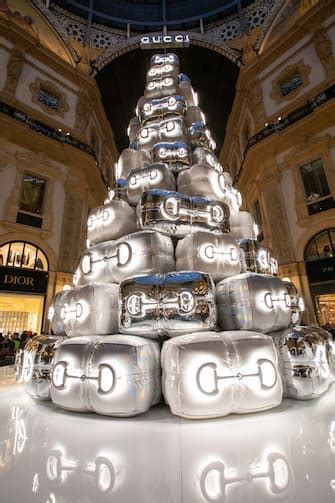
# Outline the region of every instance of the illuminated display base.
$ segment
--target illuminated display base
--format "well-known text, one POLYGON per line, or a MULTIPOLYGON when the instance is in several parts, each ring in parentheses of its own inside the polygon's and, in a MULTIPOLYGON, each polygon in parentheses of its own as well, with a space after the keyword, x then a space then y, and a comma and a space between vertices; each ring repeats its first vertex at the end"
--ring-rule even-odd
POLYGON ((335 391, 334 386, 317 401, 300 402, 286 399, 276 408, 260 414, 252 414, 242 417, 231 415, 223 419, 195 422, 172 416, 166 406, 158 405, 136 419, 108 418, 91 414, 78 414, 62 411, 50 402, 36 403, 25 394, 22 386, 2 377, 0 383, 1 501, 8 503, 63 502, 100 502, 175 503, 216 502, 235 503, 240 500, 246 503, 313 502, 334 503, 335 489, 335 391))

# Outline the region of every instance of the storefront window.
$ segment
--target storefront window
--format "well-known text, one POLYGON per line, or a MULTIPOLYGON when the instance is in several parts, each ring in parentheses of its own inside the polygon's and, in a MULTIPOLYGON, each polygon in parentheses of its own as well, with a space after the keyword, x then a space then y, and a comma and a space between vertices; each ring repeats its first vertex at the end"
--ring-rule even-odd
POLYGON ((47 181, 34 175, 28 173, 24 173, 23 178, 21 197, 20 204, 20 210, 22 210, 30 213, 41 214, 42 210, 46 182, 47 181))
POLYGON ((0 246, 0 266, 9 267, 14 267, 39 270, 44 271, 48 271, 48 262, 44 253, 38 248, 30 243, 20 242, 11 242, 0 246))
POLYGON ((321 198, 329 195, 330 191, 325 173, 321 159, 318 159, 300 167, 300 170, 304 186, 307 203, 312 203, 321 198))
POLYGON ((305 251, 305 260, 308 261, 316 260, 333 257, 335 256, 335 229, 334 228, 323 231, 312 238, 307 245, 305 251))

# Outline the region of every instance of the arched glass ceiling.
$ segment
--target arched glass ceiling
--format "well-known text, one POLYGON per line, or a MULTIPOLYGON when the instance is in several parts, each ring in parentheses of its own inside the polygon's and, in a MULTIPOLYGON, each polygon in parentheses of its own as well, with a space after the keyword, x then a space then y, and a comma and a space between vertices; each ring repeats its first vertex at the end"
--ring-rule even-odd
POLYGON ((200 19, 207 23, 215 20, 221 17, 238 12, 242 8, 253 3, 256 0, 208 0, 204 1, 200 0, 128 0, 124 1, 116 0, 55 0, 54 3, 82 17, 91 19, 91 21, 104 24, 117 26, 123 29, 128 23, 134 31, 156 31, 161 29, 165 26, 172 30, 179 29, 189 29, 193 27, 199 26, 200 19))

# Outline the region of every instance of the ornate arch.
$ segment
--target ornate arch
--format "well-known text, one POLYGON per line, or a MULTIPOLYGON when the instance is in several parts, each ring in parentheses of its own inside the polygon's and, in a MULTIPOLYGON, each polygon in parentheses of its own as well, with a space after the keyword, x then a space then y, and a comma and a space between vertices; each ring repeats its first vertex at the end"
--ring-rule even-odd
POLYGON ((307 245, 312 238, 320 233, 320 232, 325 231, 330 228, 334 228, 334 222, 333 218, 326 219, 315 223, 306 229, 299 239, 296 248, 296 258, 298 262, 304 262, 304 252, 307 245))
POLYGON ((16 232, 9 232, 1 235, 0 240, 0 246, 1 246, 9 242, 18 242, 16 241, 28 242, 40 249, 45 255, 49 263, 49 271, 57 271, 57 259, 55 253, 47 242, 36 235, 32 233, 16 232))

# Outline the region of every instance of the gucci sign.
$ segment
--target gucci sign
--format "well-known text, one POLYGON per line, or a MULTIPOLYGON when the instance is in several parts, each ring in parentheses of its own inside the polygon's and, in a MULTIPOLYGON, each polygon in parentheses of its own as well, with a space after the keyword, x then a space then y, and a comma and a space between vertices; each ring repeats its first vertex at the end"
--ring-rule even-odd
POLYGON ((142 36, 140 43, 140 47, 143 49, 150 49, 155 48, 164 47, 168 46, 169 48, 176 47, 188 47, 190 44, 189 34, 178 34, 176 35, 164 35, 142 36))

